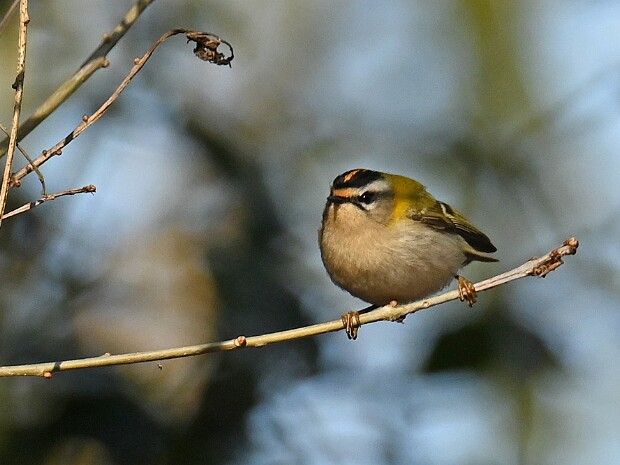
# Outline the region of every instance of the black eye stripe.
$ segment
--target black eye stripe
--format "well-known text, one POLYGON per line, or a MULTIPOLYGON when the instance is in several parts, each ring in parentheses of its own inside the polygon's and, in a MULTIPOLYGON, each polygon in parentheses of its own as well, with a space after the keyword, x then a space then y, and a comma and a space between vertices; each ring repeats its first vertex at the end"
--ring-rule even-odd
POLYGON ((367 191, 360 194, 357 198, 357 199, 360 203, 368 205, 369 204, 373 202, 376 198, 376 193, 374 192, 367 191))
POLYGON ((365 191, 358 195, 350 198, 349 199, 350 202, 359 208, 363 210, 369 210, 371 207, 376 205, 378 200, 382 198, 391 198, 391 194, 379 191, 365 191))

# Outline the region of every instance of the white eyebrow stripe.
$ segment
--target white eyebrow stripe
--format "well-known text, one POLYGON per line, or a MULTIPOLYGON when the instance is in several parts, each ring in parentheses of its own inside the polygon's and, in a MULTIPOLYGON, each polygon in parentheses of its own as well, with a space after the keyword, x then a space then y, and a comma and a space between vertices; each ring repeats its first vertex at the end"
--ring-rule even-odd
POLYGON ((390 188, 389 184, 384 180, 380 179, 372 182, 360 189, 362 189, 373 192, 380 193, 387 192, 391 189, 390 188))

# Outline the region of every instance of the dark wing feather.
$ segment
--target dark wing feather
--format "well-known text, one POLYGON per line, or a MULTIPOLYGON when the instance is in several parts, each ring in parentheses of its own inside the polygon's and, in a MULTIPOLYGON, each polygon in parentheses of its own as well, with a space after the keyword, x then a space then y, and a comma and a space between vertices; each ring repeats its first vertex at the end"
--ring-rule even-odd
POLYGON ((488 237, 473 225, 459 212, 443 202, 433 199, 432 203, 422 210, 411 212, 411 218, 438 229, 441 229, 452 233, 459 234, 471 247, 477 251, 487 253, 491 253, 497 250, 488 237))

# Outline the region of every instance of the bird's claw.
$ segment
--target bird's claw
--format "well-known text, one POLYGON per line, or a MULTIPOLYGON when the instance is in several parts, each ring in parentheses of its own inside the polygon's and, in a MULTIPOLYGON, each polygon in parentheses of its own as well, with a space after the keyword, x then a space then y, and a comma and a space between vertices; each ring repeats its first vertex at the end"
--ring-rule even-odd
POLYGON ((473 283, 462 276, 458 276, 458 285, 459 297, 460 301, 467 301, 471 308, 476 302, 477 298, 477 293, 473 283))
POLYGON ((349 340, 356 340, 357 338, 359 327, 361 326, 360 319, 360 313, 357 311, 351 311, 341 316, 345 331, 349 340))

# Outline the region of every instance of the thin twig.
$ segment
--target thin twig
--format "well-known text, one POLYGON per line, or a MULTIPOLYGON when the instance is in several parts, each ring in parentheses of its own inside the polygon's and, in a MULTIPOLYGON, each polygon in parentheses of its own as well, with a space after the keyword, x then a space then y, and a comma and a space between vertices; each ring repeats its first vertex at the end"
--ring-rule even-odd
POLYGON ((2 220, 6 219, 27 211, 32 209, 46 202, 54 200, 57 198, 65 196, 70 196, 82 193, 96 193, 96 187, 92 184, 80 188, 72 189, 45 196, 38 200, 27 203, 16 209, 3 215, 2 220))
MULTIPOLYGON (((25 137, 54 111, 78 89, 95 71, 108 66, 109 62, 106 56, 137 20, 141 13, 155 0, 138 0, 127 13, 111 33, 104 35, 101 43, 76 73, 67 80, 50 95, 45 102, 36 109, 32 115, 21 124, 18 134, 18 141, 25 137)), ((5 139, 0 142, 0 158, 6 153, 9 139, 5 139)))
POLYGON ((27 36, 27 26, 29 22, 28 7, 28 0, 20 0, 20 15, 18 45, 18 59, 16 77, 13 87, 15 90, 15 99, 11 131, 10 130, 9 142, 4 172, 2 180, 2 185, 0 189, 0 227, 2 222, 2 217, 5 211, 8 194, 13 159, 17 142, 17 135, 19 124, 23 95, 23 89, 25 73, 26 50, 27 36))
POLYGON ((193 52, 201 59, 220 65, 229 65, 232 58, 232 48, 229 43, 214 36, 216 35, 183 29, 176 29, 167 32, 157 40, 144 56, 134 59, 135 64, 129 73, 109 98, 90 116, 84 115, 81 122, 73 131, 51 148, 42 152, 40 156, 36 158, 32 164, 28 164, 14 175, 11 181, 15 183, 32 171, 34 167, 40 166, 54 156, 62 154, 62 149, 102 117, 108 109, 120 95, 130 82, 146 63, 159 45, 174 35, 185 33, 188 39, 198 43, 193 52), (213 44, 225 43, 229 48, 231 54, 227 57, 219 52, 212 50, 213 44), (210 58, 205 58, 205 53, 211 53, 210 58))
MULTIPOLYGON (((344 329, 343 321, 339 319, 333 321, 295 329, 250 337, 240 336, 231 340, 163 350, 114 355, 107 354, 97 357, 55 362, 0 367, 0 377, 19 376, 38 376, 50 378, 54 372, 104 366, 139 363, 178 358, 231 350, 244 347, 261 347, 268 344, 303 338, 344 329)), ((533 258, 517 268, 475 284, 476 291, 481 292, 527 276, 543 277, 563 264, 562 257, 575 254, 579 244, 576 238, 570 238, 561 246, 541 258, 533 258)), ((386 306, 359 316, 360 325, 381 321, 400 321, 409 314, 459 298, 459 292, 456 290, 398 307, 386 306)))

